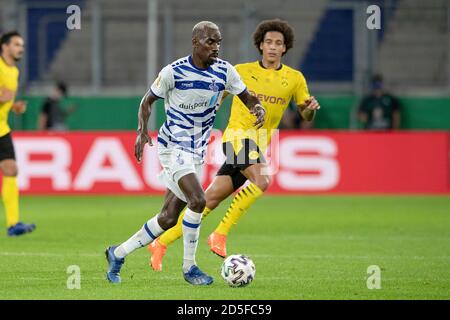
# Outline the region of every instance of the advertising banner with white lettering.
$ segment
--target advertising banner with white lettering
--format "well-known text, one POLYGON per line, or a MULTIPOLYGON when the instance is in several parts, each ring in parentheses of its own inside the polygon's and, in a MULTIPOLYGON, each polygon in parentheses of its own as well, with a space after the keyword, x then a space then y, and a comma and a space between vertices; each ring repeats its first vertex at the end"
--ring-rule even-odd
MULTIPOLYGON (((358 132, 314 132, 282 131, 275 135, 266 155, 272 182, 268 192, 280 194, 324 193, 450 193, 449 152, 449 134, 445 132, 368 133, 358 132)), ((152 134, 154 147, 145 147, 142 164, 138 164, 133 155, 135 136, 134 132, 77 132, 52 134, 15 132, 13 136, 19 170, 19 184, 22 194, 163 194, 166 186, 157 178, 161 168, 158 160, 156 132, 152 134)), ((222 151, 221 132, 213 131, 207 153, 201 181, 204 187, 208 185, 225 159, 222 151)))

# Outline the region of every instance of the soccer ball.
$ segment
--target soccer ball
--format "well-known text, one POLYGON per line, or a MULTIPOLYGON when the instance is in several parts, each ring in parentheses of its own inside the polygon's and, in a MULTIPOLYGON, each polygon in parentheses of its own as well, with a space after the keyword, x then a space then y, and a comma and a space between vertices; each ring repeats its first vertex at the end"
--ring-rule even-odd
POLYGON ((221 268, 221 275, 224 280, 229 286, 234 287, 242 287, 246 286, 252 282, 255 276, 256 269, 255 265, 251 259, 247 256, 239 254, 235 254, 227 257, 224 261, 221 268))

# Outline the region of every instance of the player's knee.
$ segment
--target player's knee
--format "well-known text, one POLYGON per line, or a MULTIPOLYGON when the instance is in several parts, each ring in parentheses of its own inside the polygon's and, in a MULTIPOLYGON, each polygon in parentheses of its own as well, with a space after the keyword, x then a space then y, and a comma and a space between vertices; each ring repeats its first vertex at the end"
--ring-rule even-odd
POLYGON ((219 196, 217 192, 207 189, 205 193, 206 199, 206 207, 212 210, 213 210, 219 205, 222 200, 220 196, 219 196))
POLYGON ((221 202, 217 199, 208 199, 206 202, 206 207, 210 209, 210 210, 214 210, 220 203, 221 202))
POLYGON ((176 225, 178 220, 177 218, 169 217, 166 220, 166 225, 167 229, 166 230, 171 228, 175 226, 176 225))
POLYGON ((202 213, 206 205, 206 202, 205 195, 202 193, 194 195, 189 199, 188 206, 192 211, 202 213))
POLYGON ((271 180, 270 176, 265 175, 261 175, 256 179, 255 183, 263 192, 267 190, 270 185, 271 181, 271 180))
POLYGON ((176 225, 178 218, 169 214, 167 211, 162 211, 158 216, 158 223, 161 227, 162 229, 167 230, 171 228, 176 225))

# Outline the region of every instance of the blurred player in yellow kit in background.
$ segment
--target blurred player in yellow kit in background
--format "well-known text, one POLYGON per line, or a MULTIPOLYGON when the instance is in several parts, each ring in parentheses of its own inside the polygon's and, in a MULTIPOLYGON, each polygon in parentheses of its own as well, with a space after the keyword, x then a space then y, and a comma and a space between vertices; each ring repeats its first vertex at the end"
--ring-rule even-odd
MULTIPOLYGON (((226 241, 228 233, 246 211, 264 192, 270 184, 271 178, 263 154, 270 142, 273 130, 277 129, 283 114, 289 104, 290 100, 294 99, 300 113, 305 120, 310 121, 314 118, 316 110, 320 108, 319 104, 315 98, 309 94, 305 78, 302 73, 281 63, 282 56, 293 46, 294 36, 292 28, 284 21, 276 19, 261 22, 253 35, 253 41, 262 56, 262 60, 243 64, 236 65, 236 69, 250 92, 258 97, 266 111, 265 122, 262 128, 256 129, 254 125, 256 119, 236 97, 233 98, 229 123, 223 135, 223 148, 227 159, 206 191, 206 206, 203 212, 204 217, 230 195, 237 190, 249 179, 250 183, 239 191, 234 198, 224 217, 213 233, 208 238, 208 243, 212 251, 222 257, 226 256, 226 241)), ((182 236, 181 214, 178 224, 150 244, 148 250, 152 253, 151 265, 154 270, 162 271, 162 260, 167 250, 167 246, 182 236)))
POLYGON ((11 135, 11 130, 8 124, 8 114, 11 109, 18 114, 24 113, 26 109, 26 101, 20 101, 14 102, 18 86, 19 71, 15 64, 22 58, 24 51, 24 43, 23 39, 19 33, 15 31, 11 31, 1 35, 0 40, 1 51, 0 66, 0 169, 3 177, 2 184, 2 197, 6 215, 7 232, 8 236, 18 236, 32 231, 36 228, 34 224, 25 224, 19 221, 19 192, 17 182, 17 167, 14 148, 11 135))

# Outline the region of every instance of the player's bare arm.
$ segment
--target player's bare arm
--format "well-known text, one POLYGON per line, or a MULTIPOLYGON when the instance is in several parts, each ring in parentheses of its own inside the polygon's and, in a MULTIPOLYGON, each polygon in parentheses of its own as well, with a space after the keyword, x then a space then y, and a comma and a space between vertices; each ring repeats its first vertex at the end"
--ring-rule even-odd
POLYGON ((229 94, 229 92, 225 91, 224 92, 222 96, 222 100, 221 98, 220 104, 224 103, 222 102, 225 101, 226 98, 229 94))
POLYGON ((19 100, 14 103, 11 109, 13 109, 11 110, 17 114, 22 114, 26 111, 27 105, 27 101, 21 100, 19 100))
POLYGON ((147 124, 151 114, 151 106, 158 98, 156 97, 149 91, 144 97, 141 102, 139 107, 138 116, 138 121, 137 136, 135 144, 135 157, 140 164, 142 159, 142 155, 145 144, 147 143, 152 147, 152 141, 148 133, 147 124))
POLYGON ((307 121, 311 121, 313 120, 315 116, 316 110, 320 109, 320 105, 319 103, 314 96, 311 96, 311 97, 307 99, 303 105, 299 106, 299 111, 302 117, 307 121))
POLYGON ((262 106, 259 100, 254 96, 249 93, 248 90, 246 90, 239 95, 238 96, 240 99, 246 106, 250 111, 256 118, 256 122, 254 124, 257 130, 263 126, 264 122, 265 114, 265 110, 262 106))
POLYGON ((0 90, 0 103, 5 103, 9 101, 14 100, 15 96, 15 92, 4 87, 1 87, 0 90))

